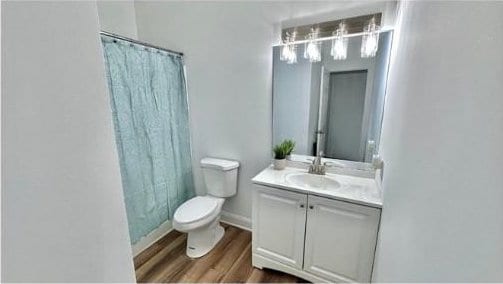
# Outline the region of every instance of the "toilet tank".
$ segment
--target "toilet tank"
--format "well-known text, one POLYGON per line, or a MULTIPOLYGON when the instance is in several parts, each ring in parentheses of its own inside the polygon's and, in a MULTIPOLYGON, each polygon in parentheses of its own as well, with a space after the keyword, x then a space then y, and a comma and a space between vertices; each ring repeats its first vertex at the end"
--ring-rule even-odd
POLYGON ((203 158, 201 161, 201 165, 203 173, 204 179, 208 194, 217 197, 229 197, 235 195, 237 190, 237 176, 239 164, 237 161, 213 158, 203 158))

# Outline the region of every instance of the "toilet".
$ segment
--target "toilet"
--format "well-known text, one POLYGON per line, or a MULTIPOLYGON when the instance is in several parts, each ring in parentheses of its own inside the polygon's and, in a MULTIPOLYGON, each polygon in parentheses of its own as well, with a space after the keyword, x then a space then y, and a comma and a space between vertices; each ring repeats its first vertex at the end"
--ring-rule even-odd
POLYGON ((221 209, 226 198, 235 195, 237 190, 237 176, 239 164, 237 161, 213 158, 203 158, 201 161, 201 166, 207 191, 207 195, 203 196, 197 196, 187 201, 177 208, 174 215, 173 222, 173 228, 178 231, 188 233, 186 255, 192 258, 196 258, 206 255, 220 240, 224 234, 224 228, 219 224, 221 209))

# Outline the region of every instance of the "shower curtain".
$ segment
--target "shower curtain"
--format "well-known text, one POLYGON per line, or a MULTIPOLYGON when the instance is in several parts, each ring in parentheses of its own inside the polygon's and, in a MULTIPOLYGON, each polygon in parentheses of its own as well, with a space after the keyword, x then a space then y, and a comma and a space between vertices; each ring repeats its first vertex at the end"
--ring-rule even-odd
POLYGON ((102 40, 107 72, 116 141, 118 151, 130 236, 132 244, 136 243, 144 236, 172 217, 177 207, 182 203, 194 195, 194 184, 192 176, 187 97, 182 57, 167 52, 102 35, 102 40))

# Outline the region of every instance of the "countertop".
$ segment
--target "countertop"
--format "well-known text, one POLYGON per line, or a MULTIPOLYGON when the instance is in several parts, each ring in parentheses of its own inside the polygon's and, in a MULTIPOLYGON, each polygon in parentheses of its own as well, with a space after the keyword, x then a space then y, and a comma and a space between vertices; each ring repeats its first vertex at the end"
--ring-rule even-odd
POLYGON ((369 178, 338 174, 334 173, 327 173, 326 176, 337 180, 342 186, 336 189, 306 188, 297 186, 286 181, 286 176, 293 173, 307 173, 307 169, 294 167, 287 167, 283 170, 274 170, 272 166, 269 166, 253 178, 252 182, 256 184, 284 189, 301 193, 310 194, 323 197, 379 208, 382 208, 383 203, 381 190, 374 178, 369 178))

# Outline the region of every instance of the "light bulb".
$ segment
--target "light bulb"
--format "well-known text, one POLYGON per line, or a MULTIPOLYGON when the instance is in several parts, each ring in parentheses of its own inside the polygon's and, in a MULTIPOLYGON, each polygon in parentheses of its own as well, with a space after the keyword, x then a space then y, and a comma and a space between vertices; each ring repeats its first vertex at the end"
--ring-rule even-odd
POLYGON ((340 23, 338 28, 333 34, 335 37, 332 41, 331 55, 333 56, 334 60, 344 60, 348 57, 347 56, 348 38, 344 37, 347 33, 347 31, 345 25, 346 24, 340 23))
POLYGON ((286 61, 287 64, 290 64, 297 63, 297 60, 296 47, 294 43, 296 35, 296 31, 295 30, 292 34, 288 33, 284 41, 284 44, 281 49, 280 56, 280 60, 282 61, 286 61))
POLYGON ((280 59, 282 61, 286 61, 288 57, 289 50, 287 45, 283 45, 281 50, 280 59))
POLYGON ((361 51, 361 57, 364 58, 374 57, 376 55, 378 48, 379 32, 379 28, 380 27, 375 24, 375 20, 376 19, 372 18, 367 26, 363 29, 364 35, 362 36, 361 51))
MULTIPOLYGON (((281 61, 285 61, 288 60, 290 50, 288 44, 286 44, 282 46, 280 55, 280 59, 281 61)), ((285 40, 285 43, 288 43, 290 41, 290 37, 288 35, 285 40)))
POLYGON ((304 53, 304 58, 309 59, 310 62, 317 62, 321 61, 321 54, 320 49, 319 42, 318 42, 314 40, 318 38, 318 30, 313 28, 312 27, 311 32, 308 36, 309 41, 306 43, 304 53))
POLYGON ((289 47, 288 57, 286 61, 287 61, 287 64, 292 64, 297 63, 297 57, 296 46, 294 44, 290 44, 289 47))

